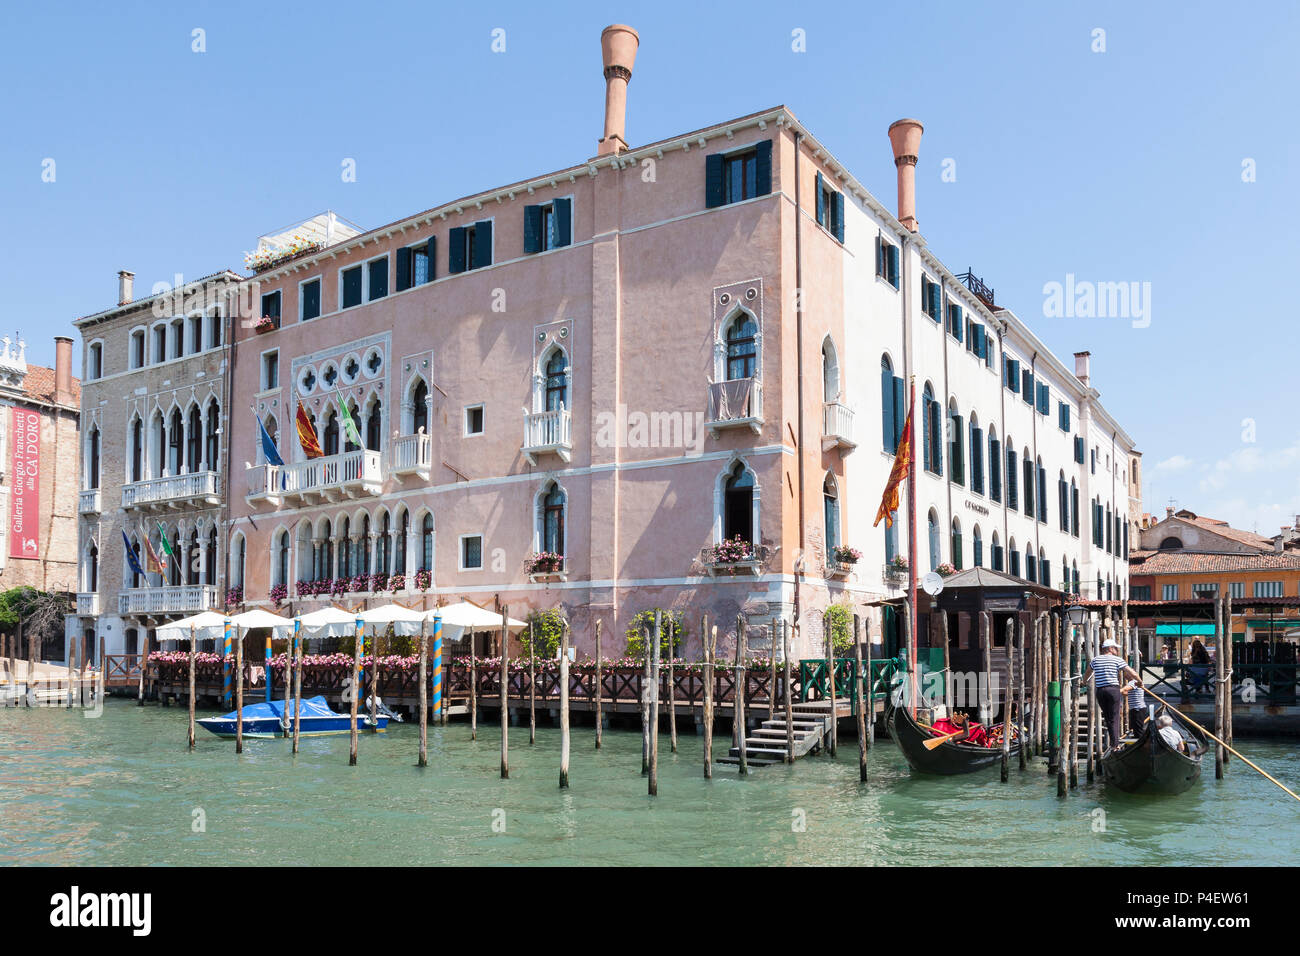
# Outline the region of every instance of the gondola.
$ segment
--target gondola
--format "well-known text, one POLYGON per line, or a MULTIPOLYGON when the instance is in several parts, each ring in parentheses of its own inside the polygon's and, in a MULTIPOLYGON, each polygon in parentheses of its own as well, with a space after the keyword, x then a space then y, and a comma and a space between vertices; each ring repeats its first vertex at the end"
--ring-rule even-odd
POLYGON ((1103 777, 1106 783, 1131 793, 1177 794, 1187 790, 1199 778, 1202 758, 1208 748, 1207 738, 1172 715, 1174 727, 1188 744, 1189 754, 1184 754, 1169 745, 1155 729, 1154 720, 1147 720, 1136 739, 1126 739, 1103 754, 1100 761, 1103 777))
MULTIPOLYGON (((942 775, 954 775, 972 773, 991 767, 1000 761, 1002 752, 1000 747, 990 748, 952 741, 948 741, 931 750, 924 748, 924 742, 936 736, 919 725, 906 707, 894 707, 887 718, 888 731, 913 770, 922 773, 942 775)), ((1010 749, 1011 755, 1017 755, 1019 742, 1013 738, 1010 749)))

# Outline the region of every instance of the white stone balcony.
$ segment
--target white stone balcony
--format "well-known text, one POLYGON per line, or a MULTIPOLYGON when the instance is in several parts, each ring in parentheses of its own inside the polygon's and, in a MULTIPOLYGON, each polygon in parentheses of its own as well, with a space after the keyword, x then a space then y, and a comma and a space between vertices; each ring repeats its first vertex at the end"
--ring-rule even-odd
POLYGON ((80 514, 99 514, 101 511, 101 492, 98 488, 79 491, 79 507, 78 509, 80 514))
POLYGON ((571 411, 562 407, 560 409, 538 412, 529 412, 524 409, 524 436, 522 450, 530 464, 535 464, 538 455, 553 453, 566 462, 570 460, 572 449, 571 426, 571 411))
POLYGON ((762 383, 753 377, 714 383, 709 386, 706 425, 715 436, 720 430, 736 427, 748 427, 759 434, 764 421, 762 407, 762 383))
POLYGON ((193 613, 218 608, 217 587, 210 585, 188 585, 182 586, 151 587, 124 589, 118 593, 118 614, 144 614, 188 612, 193 613))
POLYGON ((347 498, 379 494, 382 489, 384 475, 380 452, 362 449, 279 466, 264 464, 247 468, 249 502, 264 501, 272 504, 291 503, 332 502, 347 498))
POLYGON ((80 616, 86 616, 92 617, 100 615, 100 595, 96 592, 79 592, 76 596, 76 614, 80 616))
POLYGON ((391 453, 392 473, 397 476, 416 475, 422 480, 427 481, 431 473, 431 437, 425 433, 398 437, 393 440, 391 453))
POLYGON ((221 502, 219 475, 213 471, 201 471, 187 474, 149 479, 124 485, 122 491, 122 508, 127 509, 159 510, 172 508, 200 506, 218 506, 221 502))
POLYGON ((840 402, 826 402, 823 406, 823 429, 822 446, 825 451, 839 446, 842 454, 847 454, 858 446, 854 438, 854 413, 852 409, 840 402))

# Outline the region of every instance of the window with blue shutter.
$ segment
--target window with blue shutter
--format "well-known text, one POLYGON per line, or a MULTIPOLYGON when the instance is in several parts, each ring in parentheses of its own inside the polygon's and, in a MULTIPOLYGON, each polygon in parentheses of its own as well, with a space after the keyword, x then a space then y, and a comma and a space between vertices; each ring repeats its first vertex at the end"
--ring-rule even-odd
POLYGON ((1071 519, 1071 535, 1077 538, 1079 537, 1079 492, 1077 487, 1072 484, 1071 491, 1071 503, 1070 507, 1071 519))
POLYGON ((489 219, 475 223, 472 229, 472 247, 473 255, 471 261, 471 268, 482 268, 492 264, 492 223, 489 219))
POLYGON ((772 141, 765 140, 749 148, 730 153, 719 153, 706 156, 706 208, 712 208, 770 194, 772 170, 772 141))
MULTIPOLYGON (((903 379, 896 375, 893 379, 894 399, 893 407, 894 419, 894 432, 896 439, 895 451, 897 446, 897 441, 901 441, 904 436, 907 410, 903 379)), ((915 452, 913 448, 912 453, 914 459, 915 452)))
POLYGON ((1000 502, 1002 497, 1001 484, 1001 443, 995 438, 990 437, 989 442, 989 494, 993 501, 1000 502))
POLYGON ((1014 449, 1008 449, 1006 455, 1006 503, 1008 508, 1014 510, 1018 509, 1018 457, 1014 449))
POLYGON ((524 209, 524 254, 539 253, 543 249, 542 240, 543 205, 526 205, 524 209))
POLYGON ((756 144, 755 151, 755 184, 753 196, 762 196, 771 194, 772 146, 772 140, 765 140, 756 144))
POLYGON ((833 233, 838 242, 844 244, 845 234, 845 207, 844 196, 842 192, 836 192, 833 196, 833 233))
POLYGON ((962 311, 962 305, 950 302, 948 305, 948 331, 958 342, 962 341, 963 324, 962 311))
POLYGON ((363 281, 362 266, 358 265, 342 272, 342 287, 341 308, 347 308, 361 304, 362 300, 362 287, 363 281))
MULTIPOLYGON (((921 305, 923 313, 932 319, 938 321, 939 317, 939 307, 938 303, 940 286, 932 281, 923 273, 921 277, 921 305)), ((877 275, 881 274, 878 267, 877 275)))
POLYGON ((321 316, 321 282, 319 278, 302 284, 300 295, 301 313, 300 318, 305 321, 321 316))
POLYGON ((1075 462, 1082 465, 1084 462, 1084 445, 1082 436, 1074 436, 1074 458, 1075 462))
POLYGON ((824 227, 828 227, 827 214, 827 209, 829 197, 822 174, 818 171, 815 175, 815 217, 818 224, 824 227))
POLYGON ((572 244, 573 234, 572 216, 573 200, 569 197, 555 199, 552 204, 554 213, 553 226, 553 241, 554 247, 565 247, 572 244))
POLYGON ((1063 532, 1068 532, 1069 528, 1069 498, 1068 487, 1063 476, 1058 478, 1058 498, 1059 520, 1059 529, 1063 532))
POLYGON ((1022 388, 1021 392, 1022 398, 1027 404, 1033 405, 1034 401, 1034 376, 1031 370, 1026 369, 1021 372, 1022 382, 1022 388))
POLYGON ((883 451, 892 455, 896 450, 899 437, 895 426, 894 391, 893 385, 894 379, 892 368, 887 357, 882 357, 881 378, 881 384, 882 441, 883 451))
POLYGON ((1063 402, 1058 402, 1058 411, 1059 419, 1058 423, 1061 430, 1068 432, 1070 428, 1070 406, 1063 402))
POLYGON ((395 250, 394 256, 394 288, 396 292, 401 292, 411 287, 411 275, 412 249, 408 247, 395 250))
POLYGON ((963 419, 961 415, 953 414, 950 417, 951 438, 949 445, 950 477, 953 482, 959 485, 965 485, 965 465, 963 419))
POLYGON ((368 275, 368 300, 373 301, 388 295, 388 257, 384 256, 380 259, 373 260, 367 263, 368 275))
POLYGON ((895 289, 899 289, 899 252, 898 247, 887 241, 882 236, 878 236, 877 243, 877 276, 889 282, 895 289))
POLYGON ((449 230, 448 243, 448 270, 450 274, 458 274, 466 271, 466 257, 467 235, 468 229, 464 227, 454 227, 449 230))
POLYGON ((979 494, 983 494, 985 489, 984 482, 983 456, 984 452, 983 441, 983 430, 972 424, 970 428, 969 448, 970 450, 971 490, 979 494))
POLYGON ((726 204, 723 177, 723 155, 718 153, 706 156, 706 208, 713 208, 726 204))
POLYGON ((1046 487, 1046 472, 1044 467, 1040 465, 1037 470, 1038 512, 1037 519, 1039 522, 1046 523, 1048 519, 1048 501, 1046 487))

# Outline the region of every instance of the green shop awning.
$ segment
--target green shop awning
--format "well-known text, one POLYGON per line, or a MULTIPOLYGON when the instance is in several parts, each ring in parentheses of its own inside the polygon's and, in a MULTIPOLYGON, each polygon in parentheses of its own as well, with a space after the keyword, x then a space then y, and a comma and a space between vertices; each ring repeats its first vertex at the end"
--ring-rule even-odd
POLYGON ((1213 636, 1215 632, 1215 626, 1211 623, 1186 623, 1182 624, 1174 623, 1157 623, 1156 630, 1157 636, 1213 636))

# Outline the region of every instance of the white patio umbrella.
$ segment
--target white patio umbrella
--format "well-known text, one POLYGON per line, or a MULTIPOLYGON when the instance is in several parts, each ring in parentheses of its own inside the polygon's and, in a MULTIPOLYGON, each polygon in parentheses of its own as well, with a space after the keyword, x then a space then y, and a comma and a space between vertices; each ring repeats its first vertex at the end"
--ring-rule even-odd
POLYGON ((293 620, 280 616, 260 608, 253 609, 233 616, 229 619, 232 625, 243 629, 266 628, 271 628, 277 637, 282 637, 292 632, 293 620))
MULTIPOLYGON (((465 633, 492 631, 499 631, 502 624, 502 615, 467 602, 454 604, 424 612, 425 617, 431 622, 437 617, 441 619, 444 641, 459 641, 465 633)), ((516 632, 527 626, 525 622, 507 618, 506 625, 509 631, 516 632)))
POLYGON ((190 628, 194 627, 194 638, 199 639, 210 639, 222 637, 226 618, 223 614, 212 611, 205 611, 193 616, 159 626, 155 630, 155 638, 159 641, 170 641, 189 640, 191 635, 190 628))
POLYGON ((334 638, 353 635, 355 631, 356 614, 331 605, 298 617, 302 630, 310 633, 313 638, 334 638))
POLYGON ((394 603, 381 606, 358 612, 356 617, 368 625, 382 626, 393 625, 395 634, 411 636, 418 634, 422 623, 426 620, 426 612, 410 609, 394 603))

